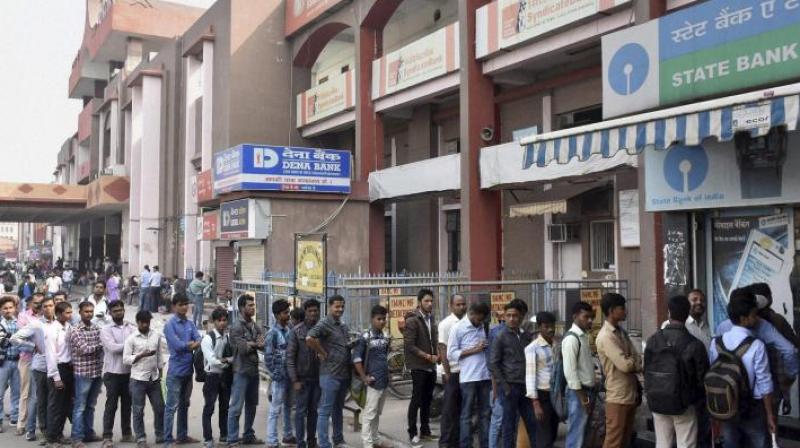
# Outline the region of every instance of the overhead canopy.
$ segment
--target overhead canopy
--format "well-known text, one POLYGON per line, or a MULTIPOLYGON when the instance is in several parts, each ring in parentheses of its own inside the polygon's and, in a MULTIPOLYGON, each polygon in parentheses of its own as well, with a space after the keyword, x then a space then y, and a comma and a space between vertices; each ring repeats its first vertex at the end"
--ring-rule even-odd
POLYGON ((415 196, 421 194, 460 190, 461 186, 460 175, 460 154, 451 154, 384 169, 370 173, 368 180, 370 201, 393 199, 415 196))
POLYGON ((567 212, 567 200, 558 200, 556 201, 552 201, 518 204, 510 206, 509 211, 509 217, 513 218, 517 217, 534 216, 543 215, 548 213, 557 214, 561 213, 562 214, 567 212))
POLYGON ((574 159, 585 161, 597 155, 604 158, 615 157, 620 150, 636 155, 649 145, 661 150, 674 144, 699 145, 705 138, 714 137, 721 141, 731 141, 736 132, 745 131, 755 137, 766 135, 772 127, 785 126, 790 131, 797 129, 800 87, 799 83, 686 105, 529 137, 522 140, 521 144, 525 147, 522 169, 527 169, 534 165, 545 166, 554 161, 560 164, 566 164, 574 159))

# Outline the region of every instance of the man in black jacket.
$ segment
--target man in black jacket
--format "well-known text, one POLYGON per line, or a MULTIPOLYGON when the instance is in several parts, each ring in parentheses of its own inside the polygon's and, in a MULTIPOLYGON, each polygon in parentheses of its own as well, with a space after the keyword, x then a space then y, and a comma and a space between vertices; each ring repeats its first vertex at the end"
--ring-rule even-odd
POLYGON ((403 334, 404 340, 404 356, 407 367, 411 370, 412 380, 412 397, 409 404, 407 416, 408 422, 408 432, 412 445, 417 446, 421 445, 421 440, 436 440, 437 436, 433 435, 430 429, 430 408, 436 380, 436 365, 439 360, 437 347, 438 335, 437 326, 433 313, 433 292, 428 289, 421 289, 417 295, 418 305, 417 309, 405 315, 403 334), (417 418, 418 412, 420 421, 419 434, 417 430, 417 418))
POLYGON ((315 352, 305 344, 308 333, 319 321, 320 303, 314 299, 310 299, 303 302, 304 321, 299 323, 289 332, 287 348, 287 370, 293 385, 296 406, 295 421, 298 448, 303 448, 316 446, 317 409, 321 393, 319 382, 319 360, 315 352))
POLYGON ((653 348, 660 342, 655 339, 662 337, 680 353, 688 377, 690 389, 689 393, 690 404, 681 415, 666 415, 653 412, 653 417, 657 447, 672 447, 677 434, 677 446, 696 446, 698 438, 698 414, 705 406, 705 394, 703 388, 703 380, 709 368, 709 358, 703 343, 689 333, 685 326, 691 306, 686 296, 674 296, 668 301, 669 315, 669 323, 665 328, 648 339, 644 357, 645 376, 647 377, 648 368, 652 368, 656 353, 653 348))

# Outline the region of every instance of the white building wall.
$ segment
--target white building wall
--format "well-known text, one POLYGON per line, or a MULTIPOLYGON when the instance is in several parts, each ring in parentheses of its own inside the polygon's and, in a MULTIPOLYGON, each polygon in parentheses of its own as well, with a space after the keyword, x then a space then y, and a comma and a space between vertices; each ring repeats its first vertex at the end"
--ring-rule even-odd
POLYGON ((141 178, 141 162, 143 125, 142 108, 142 86, 134 86, 131 90, 131 111, 126 114, 130 117, 130 130, 128 134, 130 141, 129 147, 130 153, 128 167, 129 165, 130 187, 129 212, 129 235, 128 242, 129 272, 139 272, 145 263, 140 262, 140 219, 141 213, 140 204, 142 179, 141 178))
MULTIPOLYGON (((160 201, 161 145, 162 113, 161 103, 162 99, 162 81, 160 77, 154 76, 144 76, 142 82, 140 101, 138 105, 141 110, 140 148, 139 155, 140 162, 139 177, 139 261, 140 265, 149 264, 159 264, 159 233, 164 230, 160 221, 160 201)), ((137 104, 133 103, 133 109, 136 114, 137 104)))

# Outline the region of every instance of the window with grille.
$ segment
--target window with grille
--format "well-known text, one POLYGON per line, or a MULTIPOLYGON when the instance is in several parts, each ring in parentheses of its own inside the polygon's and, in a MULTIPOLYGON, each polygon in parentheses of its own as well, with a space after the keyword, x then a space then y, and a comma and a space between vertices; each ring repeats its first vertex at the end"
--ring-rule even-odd
POLYGON ((615 269, 615 252, 614 221, 595 221, 591 223, 590 234, 591 267, 593 271, 611 271, 615 269))

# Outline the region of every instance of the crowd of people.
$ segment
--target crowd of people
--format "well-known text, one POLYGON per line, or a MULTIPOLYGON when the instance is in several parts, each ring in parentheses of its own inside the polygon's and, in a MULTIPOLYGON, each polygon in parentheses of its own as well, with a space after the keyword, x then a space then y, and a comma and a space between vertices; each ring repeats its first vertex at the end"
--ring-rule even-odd
MULTIPOLYGON (((283 298, 270 304, 275 323, 267 330, 255 321, 256 301, 248 294, 237 297, 235 314, 224 307, 213 309, 204 329, 203 300, 210 286, 200 271, 190 283, 171 294, 171 314, 160 331, 152 326, 153 303, 144 293, 134 323, 125 320, 126 301, 109 296, 108 281, 96 281, 90 294, 73 305, 68 301, 63 282, 45 282, 44 291, 20 285, 19 294, 0 297, 0 396, 9 391, 11 409, 4 413, 0 399, 0 431, 4 430, 3 414, 17 435, 54 447, 101 441, 103 448, 114 447, 114 425, 119 413, 122 442, 137 443, 139 448, 149 447, 144 415, 148 401, 154 423, 151 441, 169 448, 176 444, 203 443, 206 447, 250 445, 314 447, 344 447, 343 413, 348 392, 363 391, 361 442, 365 448, 382 447, 378 430, 390 379, 388 360, 392 343, 386 332, 388 309, 378 304, 370 310, 370 326, 354 338, 343 318, 346 300, 338 295, 327 298, 327 316, 321 317, 322 303, 310 298, 294 309, 283 298), (270 379, 266 441, 257 438, 254 423, 260 395, 260 353, 270 379), (203 383, 202 441, 188 435, 188 406, 195 382, 203 383), (94 428, 95 407, 102 389, 106 389, 101 432, 94 428), (72 423, 68 438, 63 434, 68 418, 72 423), (211 424, 216 411, 219 424, 211 424)), ((407 432, 412 446, 435 440, 443 447, 516 447, 522 438, 532 447, 553 447, 561 424, 566 423, 566 447, 594 446, 598 437, 604 447, 631 447, 637 410, 645 398, 652 413, 657 447, 709 447, 720 437, 724 447, 766 447, 777 432, 776 416, 789 406, 788 392, 798 373, 798 339, 785 319, 771 310, 772 295, 768 285, 758 284, 732 291, 727 309, 729 317, 713 333, 708 323, 703 291, 668 299, 668 321, 648 339, 642 357, 622 324, 626 319, 626 298, 613 292, 603 295, 600 305, 605 321, 595 326, 596 309, 582 301, 571 307, 572 323, 561 338, 556 338, 556 315, 542 310, 531 323, 526 302, 516 298, 505 305, 498 324, 490 328, 490 305, 480 301, 469 304, 462 294, 449 297, 449 315, 437 323, 434 292, 423 288, 417 295, 417 308, 406 315, 402 326, 405 363, 411 372, 412 396, 407 409, 407 432), (431 404, 441 365, 444 390, 440 435, 431 430, 431 404)), ((159 285, 157 265, 141 281, 159 285)))

